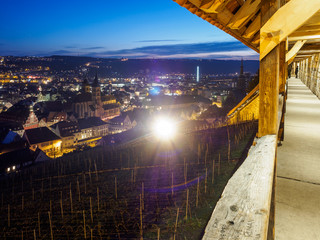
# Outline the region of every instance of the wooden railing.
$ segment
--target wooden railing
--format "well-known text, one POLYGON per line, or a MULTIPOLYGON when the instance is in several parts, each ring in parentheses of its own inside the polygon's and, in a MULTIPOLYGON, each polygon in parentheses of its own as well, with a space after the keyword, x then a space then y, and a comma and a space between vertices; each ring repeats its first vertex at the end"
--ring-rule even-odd
MULTIPOLYGON (((278 140, 278 135, 267 135, 255 140, 250 150, 246 159, 236 172, 229 180, 213 212, 210 220, 205 230, 204 240, 212 239, 216 240, 260 240, 273 239, 274 229, 274 214, 276 162, 276 152, 278 140)), ((278 129, 280 128, 285 102, 285 98, 279 94, 278 129)))
POLYGON ((232 117, 233 115, 234 114, 245 105, 250 101, 256 97, 259 93, 259 83, 254 89, 250 91, 251 92, 247 94, 240 103, 238 103, 232 110, 231 109, 227 115, 228 117, 232 117))
POLYGON ((222 194, 221 198, 218 202, 214 210, 211 218, 205 230, 204 239, 247 239, 258 240, 267 239, 268 226, 270 210, 274 171, 275 167, 275 159, 277 139, 277 135, 269 135, 258 139, 255 146, 251 147, 249 154, 247 158, 237 171, 230 179, 222 194))

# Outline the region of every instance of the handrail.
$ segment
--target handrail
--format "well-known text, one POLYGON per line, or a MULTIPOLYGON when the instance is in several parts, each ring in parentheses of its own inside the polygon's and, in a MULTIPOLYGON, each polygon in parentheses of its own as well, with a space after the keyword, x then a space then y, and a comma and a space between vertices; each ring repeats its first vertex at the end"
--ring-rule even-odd
POLYGON ((251 98, 255 97, 257 92, 259 92, 259 83, 255 88, 242 99, 241 102, 236 105, 233 109, 228 112, 227 116, 230 117, 235 113, 238 108, 239 108, 245 103, 250 100, 251 100, 251 98))
MULTIPOLYGON (((203 238, 205 240, 214 239, 218 239, 222 240, 226 239, 253 240, 267 240, 269 221, 272 229, 274 223, 269 220, 273 218, 274 212, 270 205, 274 204, 274 181, 276 165, 276 151, 278 139, 277 133, 274 135, 266 135, 256 140, 256 144, 252 145, 249 151, 248 156, 244 162, 229 180, 213 212, 205 231, 203 238)), ((279 94, 278 117, 278 131, 279 131, 284 108, 285 106, 285 100, 284 96, 279 94)))
POLYGON ((248 157, 236 172, 230 179, 222 194, 221 198, 218 202, 214 210, 210 220, 205 230, 203 240, 214 239, 230 239, 263 240, 267 239, 268 227, 274 175, 277 135, 266 135, 257 140, 257 144, 251 147, 248 157))

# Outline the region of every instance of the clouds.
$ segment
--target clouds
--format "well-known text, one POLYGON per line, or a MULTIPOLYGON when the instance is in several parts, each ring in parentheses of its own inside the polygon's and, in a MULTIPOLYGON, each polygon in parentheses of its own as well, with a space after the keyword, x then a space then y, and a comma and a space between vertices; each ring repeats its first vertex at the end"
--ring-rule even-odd
POLYGON ((102 47, 98 46, 96 47, 92 47, 82 48, 80 49, 87 50, 94 50, 101 49, 105 49, 105 47, 102 47))
POLYGON ((212 42, 202 43, 180 44, 173 44, 159 45, 147 46, 130 49, 124 49, 109 51, 103 51, 99 52, 89 53, 88 52, 89 56, 100 57, 115 57, 148 58, 204 58, 227 59, 238 59, 242 58, 249 59, 258 59, 258 54, 244 45, 240 42, 233 41, 235 42, 212 42))
POLYGON ((136 41, 134 42, 145 43, 149 43, 164 42, 178 42, 182 40, 177 40, 171 39, 173 40, 167 39, 169 40, 144 40, 136 41))
POLYGON ((79 56, 101 57, 108 58, 119 58, 123 57, 130 58, 172 58, 213 59, 236 60, 242 58, 248 60, 258 60, 259 56, 258 54, 241 43, 237 41, 217 42, 191 43, 185 44, 179 43, 173 44, 165 43, 170 41, 180 41, 167 39, 168 40, 142 40, 141 43, 145 43, 145 46, 140 47, 114 50, 109 50, 101 45, 89 47, 82 47, 67 45, 61 49, 57 49, 49 52, 38 52, 38 56, 62 55, 79 56), (160 42, 157 44, 148 45, 148 43, 153 43, 160 42))

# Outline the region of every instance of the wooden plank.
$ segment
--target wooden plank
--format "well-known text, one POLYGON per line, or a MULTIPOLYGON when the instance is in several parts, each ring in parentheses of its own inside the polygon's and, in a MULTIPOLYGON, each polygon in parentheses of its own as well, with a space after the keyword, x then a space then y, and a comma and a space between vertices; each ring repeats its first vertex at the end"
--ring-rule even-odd
POLYGON ((232 29, 238 29, 245 25, 259 10, 261 0, 248 0, 250 1, 245 1, 245 2, 241 7, 231 19, 228 24, 228 27, 232 29))
POLYGON ((216 239, 225 240, 229 239, 265 240, 267 236, 268 220, 269 218, 275 162, 276 148, 277 139, 276 135, 268 135, 257 140, 257 144, 251 148, 248 157, 236 172, 230 179, 223 192, 221 197, 216 206, 205 230, 203 240, 216 239))
POLYGON ((320 0, 308 0, 308 4, 306 4, 305 0, 291 0, 277 11, 263 26, 260 31, 261 38, 260 43, 260 59, 262 59, 276 46, 287 37, 300 27, 307 21, 315 14, 320 10, 320 0))
POLYGON ((255 34, 260 30, 261 26, 261 13, 259 13, 253 21, 246 30, 243 35, 244 38, 248 38, 249 39, 253 37, 254 35, 255 34))
POLYGON ((297 41, 295 44, 286 55, 286 62, 287 62, 293 58, 294 58, 294 57, 302 47, 306 41, 307 40, 303 40, 301 41, 297 41))

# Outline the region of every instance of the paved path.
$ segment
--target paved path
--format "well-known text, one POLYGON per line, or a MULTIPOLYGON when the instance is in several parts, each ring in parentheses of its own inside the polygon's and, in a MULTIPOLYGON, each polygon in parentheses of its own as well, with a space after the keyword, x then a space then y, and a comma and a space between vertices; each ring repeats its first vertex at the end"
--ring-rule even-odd
POLYGON ((293 78, 289 78, 289 83, 287 105, 287 110, 285 118, 285 138, 282 146, 278 148, 278 153, 276 193, 276 240, 320 240, 320 101, 299 79, 293 78))

